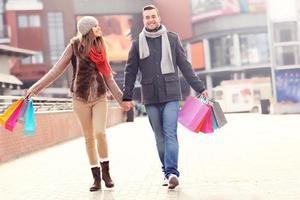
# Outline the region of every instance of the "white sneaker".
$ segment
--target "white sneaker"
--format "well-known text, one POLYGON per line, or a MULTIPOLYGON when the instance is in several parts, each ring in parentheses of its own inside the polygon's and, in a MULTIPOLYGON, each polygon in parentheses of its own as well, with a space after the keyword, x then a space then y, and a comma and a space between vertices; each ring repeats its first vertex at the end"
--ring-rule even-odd
POLYGON ((175 175, 171 174, 168 179, 168 189, 175 189, 179 184, 178 177, 175 175))
POLYGON ((162 186, 168 186, 168 179, 165 177, 163 181, 162 186))

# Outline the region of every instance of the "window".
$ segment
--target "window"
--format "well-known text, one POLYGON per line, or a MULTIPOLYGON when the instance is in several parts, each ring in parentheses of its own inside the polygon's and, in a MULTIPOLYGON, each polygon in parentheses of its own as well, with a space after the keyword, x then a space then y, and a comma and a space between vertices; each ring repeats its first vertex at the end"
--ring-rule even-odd
POLYGON ((243 65, 248 64, 253 64, 268 63, 269 61, 269 55, 268 38, 267 33, 257 33, 255 34, 244 34, 239 36, 240 43, 241 61, 243 65))
POLYGON ((35 64, 39 64, 44 62, 43 55, 43 54, 41 51, 32 56, 32 63, 35 64))
POLYGON ((60 55, 64 50, 65 46, 64 33, 63 14, 62 12, 49 12, 48 15, 48 29, 49 37, 50 55, 51 63, 52 65, 56 63, 60 56, 60 55))
POLYGON ((22 59, 21 62, 23 64, 40 64, 44 62, 43 55, 44 54, 40 51, 38 51, 35 55, 27 57, 22 59))
POLYGON ((26 58, 22 58, 21 61, 22 64, 31 64, 31 57, 24 57, 26 58))
POLYGON ((294 45, 290 45, 292 46, 285 46, 277 47, 276 50, 276 63, 278 66, 291 65, 298 65, 299 63, 299 51, 298 46, 294 45))
POLYGON ((32 15, 30 16, 29 17, 29 26, 32 27, 40 27, 40 16, 36 15, 32 15))
POLYGON ((232 96, 232 103, 235 104, 239 103, 239 94, 237 93, 233 93, 232 96))
POLYGON ((297 27, 296 22, 283 22, 281 23, 275 23, 274 26, 274 40, 276 43, 285 42, 297 41, 297 27))
POLYGON ((210 51, 212 68, 224 67, 225 66, 230 66, 234 64, 234 53, 233 40, 232 36, 226 36, 224 37, 218 38, 214 38, 209 40, 210 51))
POLYGON ((191 62, 194 69, 200 69, 205 67, 204 58, 204 49, 203 44, 200 40, 199 42, 193 43, 191 45, 191 62))
POLYGON ((20 28, 24 27, 28 27, 28 20, 27 16, 21 15, 19 16, 18 17, 18 24, 20 28))
POLYGON ((40 21, 40 16, 38 15, 22 15, 18 16, 18 24, 20 28, 31 27, 40 27, 41 23, 40 24, 41 19, 40 21))

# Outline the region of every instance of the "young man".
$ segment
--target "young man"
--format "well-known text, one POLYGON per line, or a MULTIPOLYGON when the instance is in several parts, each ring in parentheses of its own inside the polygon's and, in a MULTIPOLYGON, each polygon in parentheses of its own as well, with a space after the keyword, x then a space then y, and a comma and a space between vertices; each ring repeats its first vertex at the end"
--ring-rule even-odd
POLYGON ((130 107, 133 93, 134 85, 138 71, 140 71, 142 76, 141 83, 142 102, 145 104, 149 120, 155 135, 157 148, 162 167, 165 177, 168 181, 168 188, 173 189, 179 185, 178 156, 179 146, 177 136, 177 121, 179 109, 179 101, 181 98, 181 91, 178 73, 178 69, 180 70, 187 81, 195 91, 207 96, 207 92, 202 81, 198 79, 193 70, 191 65, 187 60, 183 47, 177 34, 167 31, 165 26, 161 24, 161 21, 158 10, 154 5, 148 5, 143 8, 143 18, 144 28, 137 39, 133 41, 126 66, 125 71, 125 78, 123 98, 123 103, 130 107))

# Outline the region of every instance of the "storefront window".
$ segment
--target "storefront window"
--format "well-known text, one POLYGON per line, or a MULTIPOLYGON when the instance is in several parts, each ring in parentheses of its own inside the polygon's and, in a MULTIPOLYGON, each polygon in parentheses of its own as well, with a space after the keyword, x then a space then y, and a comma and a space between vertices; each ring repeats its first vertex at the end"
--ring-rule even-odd
POLYGON ((268 38, 267 33, 258 33, 256 34, 244 34, 239 36, 240 42, 241 59, 242 65, 251 64, 255 64, 268 63, 269 61, 269 57, 268 38))
POLYGON ((299 63, 299 51, 298 46, 294 45, 289 45, 291 46, 285 46, 277 47, 276 50, 276 62, 277 66, 294 65, 298 65, 299 63))
POLYGON ((217 38, 213 38, 209 40, 210 51, 212 68, 216 68, 230 66, 234 65, 234 53, 233 40, 232 36, 224 36, 226 37, 217 38))
POLYGON ((284 42, 288 42, 297 41, 297 26, 296 22, 283 22, 279 23, 275 23, 274 26, 274 39, 276 43, 284 42))

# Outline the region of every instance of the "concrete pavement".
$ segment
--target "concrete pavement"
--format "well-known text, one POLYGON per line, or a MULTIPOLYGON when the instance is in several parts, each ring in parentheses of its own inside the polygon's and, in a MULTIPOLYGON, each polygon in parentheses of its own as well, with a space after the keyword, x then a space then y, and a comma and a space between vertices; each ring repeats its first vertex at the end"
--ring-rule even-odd
POLYGON ((90 193, 89 189, 92 179, 85 150, 83 138, 77 139, 26 155, 15 160, 0 164, 0 200, 44 200, 48 199, 79 200, 91 199, 104 200, 216 200, 300 200, 300 115, 271 115, 249 114, 232 114, 227 116, 229 124, 212 134, 196 134, 188 131, 179 124, 180 157, 179 162, 179 169, 181 173, 180 186, 176 191, 168 191, 166 187, 161 186, 163 176, 160 170, 160 165, 156 151, 154 138, 146 117, 137 118, 134 123, 124 123, 107 129, 112 177, 117 185, 113 190, 106 190, 90 193))

